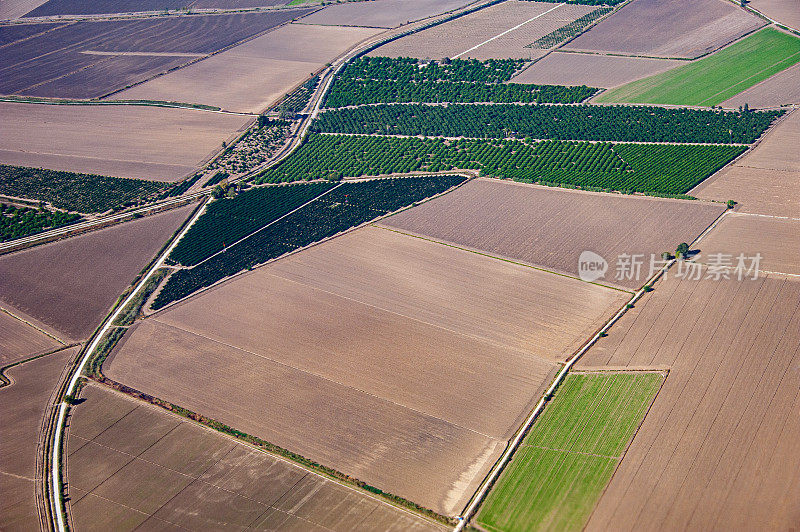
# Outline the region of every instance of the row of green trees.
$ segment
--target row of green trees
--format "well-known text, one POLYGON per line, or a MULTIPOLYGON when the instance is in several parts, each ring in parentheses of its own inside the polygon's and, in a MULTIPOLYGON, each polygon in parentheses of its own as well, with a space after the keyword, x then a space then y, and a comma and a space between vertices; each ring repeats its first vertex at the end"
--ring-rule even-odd
POLYGON ((51 211, 42 207, 38 209, 23 207, 19 207, 9 204, 0 203, 0 241, 7 241, 26 236, 79 221, 82 217, 78 214, 59 211, 51 211))
POLYGON ((298 151, 279 165, 258 177, 258 182, 288 182, 309 179, 334 179, 416 172, 438 172, 454 170, 476 170, 485 175, 546 184, 564 184, 578 187, 671 195, 682 194, 745 150, 743 146, 699 145, 616 144, 605 142, 543 141, 536 142, 512 139, 465 139, 421 138, 313 134, 298 151))
MULTIPOLYGON (((179 270, 172 275, 154 301, 153 308, 157 309, 222 279, 338 233, 442 192, 464 180, 461 176, 426 176, 412 178, 386 179, 349 183, 345 183, 268 227, 193 268, 179 270)), ((268 194, 278 193, 282 187, 268 187, 268 194)), ((231 202, 239 201, 240 196, 231 202)))
POLYGON ((600 7, 587 14, 582 16, 575 20, 536 40, 525 48, 549 49, 565 41, 574 37, 584 31, 584 29, 596 20, 613 10, 611 7, 600 7))
POLYGON ((471 105, 467 104, 437 105, 408 104, 404 105, 381 105, 325 111, 312 126, 313 131, 355 134, 379 134, 486 138, 527 137, 543 139, 664 142, 687 143, 753 143, 783 111, 748 112, 641 106, 547 105, 471 105))

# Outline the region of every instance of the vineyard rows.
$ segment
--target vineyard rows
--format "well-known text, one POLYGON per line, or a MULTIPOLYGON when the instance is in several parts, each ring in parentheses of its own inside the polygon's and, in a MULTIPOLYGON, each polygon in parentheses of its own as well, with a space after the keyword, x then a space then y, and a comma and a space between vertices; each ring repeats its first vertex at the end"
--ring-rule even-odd
POLYGON ((455 59, 448 62, 425 62, 407 58, 363 57, 350 62, 337 78, 325 100, 325 107, 332 108, 368 104, 394 102, 435 102, 578 103, 595 94, 598 89, 581 86, 568 87, 549 85, 517 84, 505 84, 525 63, 520 60, 492 60, 484 61, 455 59))
POLYGON ((526 46, 526 48, 547 49, 552 48, 565 41, 574 37, 584 31, 585 28, 601 17, 613 10, 611 7, 601 7, 563 26, 526 46))
POLYGON ((49 202, 56 208, 85 213, 98 213, 113 209, 142 204, 170 186, 164 183, 134 179, 112 177, 16 166, 0 165, 0 194, 49 202))
POLYGON ((196 221, 170 254, 168 261, 186 266, 194 265, 211 255, 302 205, 331 188, 334 184, 326 183, 307 184, 257 188, 244 191, 234 198, 223 198, 210 203, 201 217, 196 221))
MULTIPOLYGON (((343 184, 335 189, 268 227, 193 268, 177 270, 169 279, 153 303, 153 309, 157 309, 227 277, 336 234, 444 191, 464 181, 465 177, 450 175, 364 181, 343 184)), ((267 205, 276 203, 267 195, 259 196, 267 205)), ((251 210, 259 210, 263 207, 255 201, 249 204, 251 210)), ((283 187, 268 187, 264 189, 275 193, 283 187)), ((202 240, 202 235, 196 232, 193 241, 202 240)))
POLYGON ((311 134, 307 142, 281 164, 256 178, 259 183, 370 176, 415 172, 438 172, 459 169, 479 170, 481 174, 533 183, 560 184, 586 188, 671 195, 683 194, 743 151, 743 146, 658 145, 549 141, 533 142, 509 139, 494 140, 389 137, 311 134))
POLYGON ((648 107, 644 106, 540 105, 413 105, 383 105, 346 109, 329 110, 321 114, 313 126, 313 131, 355 134, 383 134, 485 138, 528 137, 540 139, 694 143, 753 143, 783 111, 726 111, 648 107))

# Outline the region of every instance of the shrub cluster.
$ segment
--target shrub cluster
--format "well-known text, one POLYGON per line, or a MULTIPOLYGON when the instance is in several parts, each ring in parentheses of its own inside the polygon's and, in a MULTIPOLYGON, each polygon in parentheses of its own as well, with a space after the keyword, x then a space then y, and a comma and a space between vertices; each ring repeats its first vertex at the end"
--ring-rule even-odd
POLYGON ((181 269, 172 275, 154 301, 152 308, 157 309, 234 274, 369 221, 375 218, 442 192, 464 181, 464 177, 451 175, 408 178, 386 179, 344 183, 307 205, 205 262, 193 268, 181 269))
POLYGON ((19 238, 79 221, 81 218, 79 214, 47 210, 43 208, 37 209, 22 207, 17 207, 13 205, 0 203, 0 242, 11 240, 19 238))
POLYGON ((76 173, 35 168, 0 165, 0 194, 49 202, 56 208, 85 213, 96 213, 118 208, 136 205, 142 203, 170 186, 161 182, 76 173))
POLYGON ((259 176, 259 182, 294 181, 328 176, 355 177, 414 172, 438 172, 459 169, 477 170, 485 175, 538 183, 571 185, 586 188, 660 194, 682 194, 745 150, 742 146, 696 145, 615 144, 606 142, 530 141, 511 139, 459 139, 390 137, 313 134, 297 152, 276 167, 259 176))
POLYGON ((314 131, 355 134, 382 134, 486 138, 527 137, 542 139, 696 143, 753 143, 783 111, 746 112, 652 107, 647 106, 541 105, 471 105, 467 104, 437 105, 405 105, 381 105, 347 109, 330 110, 322 113, 312 127, 314 131))

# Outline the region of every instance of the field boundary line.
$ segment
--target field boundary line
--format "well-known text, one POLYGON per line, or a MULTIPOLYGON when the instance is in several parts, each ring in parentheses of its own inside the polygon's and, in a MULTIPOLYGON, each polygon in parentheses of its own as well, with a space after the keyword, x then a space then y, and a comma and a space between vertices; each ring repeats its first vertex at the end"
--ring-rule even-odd
POLYGON ((75 344, 64 345, 47 351, 42 353, 36 354, 25 359, 10 363, 4 366, 0 367, 0 390, 13 386, 16 382, 11 375, 7 374, 7 370, 12 369, 17 366, 48 356, 58 353, 62 351, 76 347, 80 345, 79 343, 73 343, 75 344))
POLYGON ((504 31, 461 53, 452 57, 451 59, 456 59, 463 55, 468 53, 496 39, 516 30, 532 21, 541 17, 566 4, 560 3, 555 6, 509 29, 504 31))
POLYGON ((376 221, 371 223, 377 228, 397 233, 406 236, 445 246, 497 260, 533 269, 539 271, 563 277, 609 289, 630 294, 634 294, 635 291, 591 281, 586 281, 575 276, 527 263, 487 253, 445 241, 436 239, 418 234, 404 231, 384 225, 376 221))
POLYGON ((336 189, 340 187, 345 182, 341 182, 336 185, 289 212, 288 212, 271 222, 243 237, 231 244, 222 248, 221 250, 207 257, 201 261, 191 266, 187 266, 182 268, 191 270, 226 251, 259 232, 287 217, 336 189))
POLYGON ((650 286, 663 275, 674 263, 676 259, 671 259, 644 284, 615 315, 610 318, 601 329, 594 334, 575 354, 566 361, 547 390, 527 418, 485 479, 458 519, 458 524, 453 528, 454 532, 464 532, 468 522, 476 513, 478 508, 520 445, 524 437, 528 432, 572 367, 600 338, 607 334, 608 330, 647 292, 646 288, 650 286))
POLYGON ((17 320, 31 327, 59 343, 63 346, 67 346, 67 342, 64 341, 28 320, 21 317, 15 314, 6 308, 4 307, 0 307, 0 312, 4 313, 17 320))

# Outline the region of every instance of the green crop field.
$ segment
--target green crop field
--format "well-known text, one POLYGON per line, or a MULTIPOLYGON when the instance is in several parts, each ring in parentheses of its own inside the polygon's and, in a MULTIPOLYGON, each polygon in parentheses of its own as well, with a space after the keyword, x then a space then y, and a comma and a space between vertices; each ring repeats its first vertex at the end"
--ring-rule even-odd
POLYGON ((712 55, 654 76, 633 82, 598 96, 596 101, 602 103, 641 103, 714 106, 800 61, 800 39, 773 28, 766 28, 712 55))
POLYGON ((493 531, 564 530, 579 530, 584 526, 602 491, 610 478, 663 381, 663 375, 658 373, 618 374, 569 374, 550 403, 536 422, 484 503, 477 520, 485 529, 493 531))

